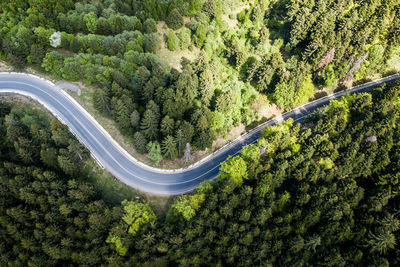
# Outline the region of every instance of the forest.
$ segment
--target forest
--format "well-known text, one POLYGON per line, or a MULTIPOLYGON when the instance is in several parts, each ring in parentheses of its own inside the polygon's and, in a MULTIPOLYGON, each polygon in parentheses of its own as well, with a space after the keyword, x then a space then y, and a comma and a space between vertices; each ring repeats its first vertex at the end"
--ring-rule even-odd
POLYGON ((301 265, 348 266, 396 266, 400 264, 399 246, 400 230, 399 206, 400 200, 400 82, 394 82, 375 89, 370 93, 345 96, 316 111, 301 124, 288 120, 276 125, 265 128, 257 144, 244 147, 239 156, 230 158, 221 165, 219 177, 214 183, 204 182, 192 193, 176 197, 165 216, 156 216, 145 200, 127 199, 115 204, 106 203, 92 184, 83 173, 84 161, 90 153, 70 134, 65 125, 28 107, 16 107, 4 102, 0 106, 0 266, 220 266, 296 266, 301 265))
POLYGON ((72 81, 82 81, 96 88, 91 98, 95 109, 116 122, 121 131, 133 144, 138 153, 146 153, 157 164, 162 160, 190 155, 190 151, 210 148, 217 137, 225 137, 234 126, 257 124, 265 115, 260 110, 260 106, 274 104, 283 110, 288 110, 312 99, 317 92, 351 84, 377 74, 385 74, 392 71, 395 60, 400 61, 400 3, 396 0, 309 0, 305 1, 287 0, 113 0, 90 1, 66 0, 3 0, 0 4, 0 57, 20 69, 27 65, 49 73, 56 77, 72 81))

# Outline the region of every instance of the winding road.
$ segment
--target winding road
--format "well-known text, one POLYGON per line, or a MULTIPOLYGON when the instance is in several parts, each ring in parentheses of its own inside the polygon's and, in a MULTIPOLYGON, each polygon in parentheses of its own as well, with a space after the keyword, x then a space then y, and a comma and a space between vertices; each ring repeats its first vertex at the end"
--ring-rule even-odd
POLYGON ((193 191, 203 180, 212 180, 216 178, 220 164, 230 155, 237 155, 244 145, 255 143, 259 137, 259 133, 264 127, 278 123, 290 117, 296 122, 300 121, 316 109, 345 94, 365 92, 380 84, 392 81, 400 78, 399 74, 394 75, 368 83, 315 100, 262 124, 236 139, 211 155, 185 169, 171 170, 164 170, 150 167, 138 161, 128 154, 97 122, 91 115, 87 112, 70 96, 52 83, 36 76, 22 73, 0 73, 0 93, 8 93, 25 95, 38 101, 54 114, 58 119, 68 126, 72 133, 86 146, 98 163, 119 180, 127 185, 142 191, 159 195, 176 195, 193 191))

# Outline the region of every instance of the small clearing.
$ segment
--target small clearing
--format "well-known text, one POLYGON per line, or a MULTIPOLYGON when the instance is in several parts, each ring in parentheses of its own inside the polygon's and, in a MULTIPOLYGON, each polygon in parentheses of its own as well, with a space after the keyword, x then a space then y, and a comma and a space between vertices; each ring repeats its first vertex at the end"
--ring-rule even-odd
MULTIPOLYGON (((164 21, 159 21, 157 25, 157 31, 163 40, 161 44, 161 48, 156 53, 160 59, 160 60, 164 62, 173 68, 177 69, 178 71, 182 71, 181 67, 181 62, 183 57, 191 61, 195 60, 200 53, 200 49, 191 44, 191 49, 179 50, 173 51, 169 50, 166 44, 166 38, 167 40, 166 34, 169 29, 164 21)), ((185 17, 184 18, 185 24, 190 20, 185 17)), ((179 30, 174 31, 176 35, 181 31, 179 30)))
POLYGON ((234 29, 237 25, 238 24, 237 15, 243 10, 249 8, 249 4, 245 4, 245 5, 238 6, 238 7, 230 12, 226 13, 227 14, 222 15, 222 20, 226 22, 229 28, 234 29))

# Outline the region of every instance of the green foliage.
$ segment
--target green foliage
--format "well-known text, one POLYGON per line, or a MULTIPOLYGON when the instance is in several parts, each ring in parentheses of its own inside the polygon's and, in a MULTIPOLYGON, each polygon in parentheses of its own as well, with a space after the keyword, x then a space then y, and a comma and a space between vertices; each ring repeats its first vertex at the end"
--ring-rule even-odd
POLYGON ((247 168, 247 164, 245 160, 244 161, 242 157, 238 156, 237 156, 232 158, 230 157, 224 162, 221 165, 220 171, 219 173, 219 177, 223 179, 228 178, 233 180, 236 185, 240 187, 243 183, 243 179, 247 179, 248 177, 247 168))
MULTIPOLYGON (((161 142, 166 135, 177 136, 178 130, 184 127, 190 132, 185 136, 197 150, 209 147, 216 138, 227 135, 232 128, 240 124, 250 125, 268 115, 254 109, 254 100, 266 95, 273 104, 288 110, 313 98, 315 92, 324 89, 333 90, 337 84, 349 85, 355 80, 359 80, 399 69, 398 59, 399 33, 398 2, 378 0, 371 2, 358 0, 344 2, 331 0, 298 2, 294 1, 180 0, 89 1, 75 0, 58 1, 53 0, 33 1, 28 2, 4 0, 1 4, 0 35, 0 56, 17 68, 23 68, 27 63, 42 67, 59 78, 84 82, 93 86, 92 100, 95 108, 106 116, 111 116, 127 139, 132 141, 134 132, 141 130, 146 139, 161 142), (163 133, 160 119, 167 115, 175 121, 176 127, 167 134, 163 133), (49 37, 56 31, 61 33, 61 45, 54 49, 50 46, 49 37), (159 106, 158 119, 145 108, 151 100, 159 106), (160 21, 165 21, 170 29, 157 29, 160 21), (165 54, 161 47, 163 41, 172 52, 165 54), (166 38, 160 34, 165 31, 166 38)), ((293 144, 292 151, 299 149, 299 144, 293 144)), ((178 144, 178 155, 182 152, 178 144)))
POLYGON ((144 135, 140 132, 136 132, 134 135, 134 146, 137 152, 143 154, 147 152, 147 140, 144 135))
POLYGON ((117 252, 120 256, 125 256, 125 255, 127 252, 128 248, 125 247, 122 242, 120 237, 117 236, 110 233, 106 240, 107 243, 111 243, 115 245, 115 248, 117 252))
POLYGON ((45 70, 56 74, 61 76, 62 74, 61 70, 62 70, 64 62, 64 58, 62 55, 55 51, 53 51, 48 53, 47 53, 43 60, 42 65, 42 66, 45 70))
POLYGON ((295 105, 295 89, 293 84, 289 81, 285 79, 276 85, 273 97, 277 105, 284 108, 288 110, 294 107, 295 105))
POLYGON ((159 163, 163 158, 161 152, 160 144, 157 142, 149 142, 147 145, 147 149, 149 154, 149 158, 155 162, 155 163, 157 167, 159 163))
MULTIPOLYGON (((117 213, 111 213, 112 207, 107 206, 98 196, 92 184, 88 183, 87 176, 81 174, 82 164, 88 160, 89 154, 68 131, 69 130, 56 120, 49 121, 48 117, 42 114, 36 109, 31 109, 25 105, 23 109, 9 108, 0 103, 0 130, 2 134, 0 138, 0 196, 4 201, 0 202, 1 229, 0 252, 2 256, 0 260, 0 265, 55 265, 63 264, 96 266, 105 262, 113 253, 106 243, 108 231, 112 226, 113 221, 117 221, 121 218, 117 213), (25 157, 27 151, 38 151, 29 155, 30 158, 25 157)), ((117 245, 121 254, 125 253, 120 245, 117 245)))
POLYGON ((161 44, 161 37, 156 33, 153 33, 145 35, 144 44, 144 50, 147 52, 153 53, 157 51, 160 48, 161 44))
POLYGON ((196 212, 201 206, 205 199, 205 195, 201 193, 200 194, 186 195, 178 197, 174 202, 172 206, 171 207, 172 212, 177 216, 181 216, 184 219, 188 221, 192 219, 196 214, 196 212))
POLYGON ((204 3, 203 8, 203 12, 211 18, 215 17, 217 13, 217 6, 215 0, 208 0, 204 3))
POLYGON ((179 29, 183 26, 184 22, 183 18, 177 9, 173 9, 169 14, 167 18, 166 19, 166 23, 171 29, 175 30, 179 29))
POLYGON ((185 27, 181 29, 178 34, 178 39, 179 37, 181 47, 179 47, 183 50, 188 49, 189 46, 191 42, 191 33, 189 29, 185 27))
POLYGON ((83 19, 86 25, 87 29, 90 33, 95 33, 97 31, 98 23, 98 19, 95 13, 94 12, 90 12, 86 14, 85 15, 83 19))
POLYGON ((128 233, 132 235, 135 235, 142 229, 152 221, 156 219, 156 215, 154 213, 148 205, 148 204, 131 201, 123 200, 122 205, 125 212, 121 219, 129 226, 128 233))
POLYGON ((167 41, 169 50, 173 51, 181 49, 180 48, 180 40, 171 29, 167 34, 167 41))
POLYGON ((336 84, 337 82, 334 69, 332 64, 330 64, 326 66, 321 74, 322 83, 324 87, 329 88, 330 88, 336 84))
POLYGON ((327 157, 323 158, 321 158, 318 163, 320 165, 324 168, 323 169, 327 170, 331 169, 335 166, 333 161, 331 161, 333 160, 327 157))
POLYGON ((308 102, 310 98, 311 98, 314 96, 315 90, 314 84, 313 84, 311 75, 308 75, 303 81, 300 85, 296 93, 295 94, 295 100, 296 98, 295 106, 299 106, 308 102))
POLYGON ((169 135, 163 140, 162 145, 162 151, 165 158, 169 159, 173 159, 177 157, 178 156, 178 152, 176 147, 176 143, 173 137, 169 135))
POLYGON ((149 18, 147 19, 146 20, 143 25, 144 31, 147 33, 152 33, 157 32, 157 25, 156 21, 153 20, 155 19, 149 18))
MULTIPOLYGON (((87 266, 140 264, 153 266, 189 264, 211 266, 216 264, 247 266, 259 261, 281 266, 313 265, 398 265, 398 237, 400 222, 398 217, 400 132, 399 84, 393 83, 374 90, 371 94, 363 93, 356 96, 346 96, 317 111, 301 127, 291 119, 264 129, 259 143, 247 146, 236 156, 221 164, 219 179, 216 183, 203 182, 193 193, 179 196, 174 199, 166 217, 158 220, 146 202, 124 200, 121 205, 108 206, 99 198, 99 194, 81 173, 81 165, 89 156, 61 123, 55 120, 50 122, 42 117, 38 111, 19 110, 0 103, 0 224, 0 243, 0 265, 83 265, 87 266), (58 161, 60 157, 73 163, 73 178, 64 171, 58 161)), ((194 132, 188 123, 175 122, 182 141, 194 132)), ((152 103, 146 109, 156 113, 158 107, 152 103)), ((152 145, 161 154, 159 144, 152 145)))
POLYGON ((207 28, 204 24, 200 24, 196 29, 195 36, 194 34, 193 39, 197 47, 201 48, 203 46, 206 36, 207 32, 207 28))

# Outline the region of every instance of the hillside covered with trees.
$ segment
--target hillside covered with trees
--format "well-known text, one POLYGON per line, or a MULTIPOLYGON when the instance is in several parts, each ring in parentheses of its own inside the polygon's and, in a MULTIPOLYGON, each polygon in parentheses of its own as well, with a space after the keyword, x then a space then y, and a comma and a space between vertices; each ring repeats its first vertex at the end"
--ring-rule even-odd
POLYGON ((144 200, 125 200, 116 205, 106 204, 82 172, 83 162, 89 154, 58 120, 49 120, 38 111, 16 108, 4 103, 0 105, 0 265, 33 266, 77 265, 88 266, 134 266, 275 265, 279 266, 308 265, 342 266, 347 265, 399 266, 399 239, 400 117, 400 83, 396 82, 356 96, 347 95, 318 110, 301 125, 288 120, 279 125, 266 128, 257 144, 245 147, 239 155, 222 163, 218 180, 214 183, 205 182, 191 194, 177 197, 165 217, 157 217, 144 200))
POLYGON ((385 73, 393 68, 393 58, 400 58, 400 3, 395 0, 348 1, 318 0, 314 1, 270 0, 105 0, 99 1, 57 0, 3 0, 0 4, 0 56, 17 67, 30 65, 71 81, 84 81, 97 87, 92 97, 93 105, 105 116, 113 118, 123 132, 133 143, 139 153, 149 153, 151 158, 158 163, 163 158, 171 159, 183 155, 187 142, 200 151, 210 146, 217 136, 224 136, 235 126, 241 124, 248 125, 261 119, 260 106, 273 103, 286 110, 306 102, 320 89, 333 87, 338 83, 347 85, 376 73, 385 73), (164 54, 180 59, 178 65, 172 63, 164 54), (60 39, 54 34, 60 32, 60 39))

